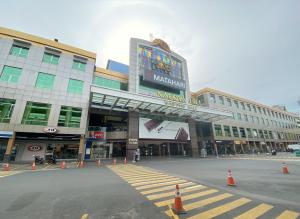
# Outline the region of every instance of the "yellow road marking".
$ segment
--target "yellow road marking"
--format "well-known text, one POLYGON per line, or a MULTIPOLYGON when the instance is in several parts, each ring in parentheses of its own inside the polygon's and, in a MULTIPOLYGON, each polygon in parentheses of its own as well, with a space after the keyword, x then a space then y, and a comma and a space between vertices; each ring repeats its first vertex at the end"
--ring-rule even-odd
POLYGON ((143 179, 147 177, 149 178, 150 177, 158 177, 169 176, 165 174, 146 174, 148 175, 144 175, 128 176, 124 176, 118 175, 121 177, 127 180, 128 179, 133 179, 131 180, 138 179, 143 179))
POLYGON ((225 213, 234 209, 250 202, 251 202, 251 200, 246 198, 240 198, 240 199, 233 201, 215 208, 209 210, 204 212, 200 213, 188 218, 189 219, 196 219, 203 218, 207 219, 215 217, 225 213))
POLYGON ((165 179, 156 179, 143 182, 133 183, 130 185, 135 186, 148 185, 157 183, 161 182, 165 182, 178 180, 181 178, 177 178, 172 177, 165 179))
POLYGON ((275 218, 278 219, 296 219, 300 214, 300 213, 292 211, 286 210, 277 217, 275 218))
POLYGON ((234 195, 227 193, 223 193, 225 194, 221 194, 213 197, 198 201, 188 204, 184 206, 185 210, 189 211, 190 210, 197 209, 195 208, 203 207, 210 204, 220 201, 233 196, 234 195))
POLYGON ((136 187, 136 190, 140 190, 145 189, 158 187, 168 185, 173 185, 171 184, 175 185, 179 183, 188 182, 185 180, 174 180, 176 181, 171 181, 167 182, 159 183, 148 185, 147 185, 136 187))
POLYGON ((165 179, 173 177, 174 176, 170 176, 166 175, 167 176, 162 176, 148 177, 144 177, 140 179, 131 179, 133 180, 129 179, 126 179, 127 182, 131 183, 135 183, 147 181, 149 180, 149 181, 153 179, 153 180, 158 179, 165 179))
POLYGON ((2 171, 1 173, 0 171, 0 176, 1 178, 6 177, 17 174, 18 173, 23 172, 21 171, 2 171))
MULTIPOLYGON (((141 194, 145 195, 154 193, 158 192, 165 191, 173 189, 173 190, 175 189, 174 185, 170 185, 172 186, 167 186, 154 189, 149 190, 141 191, 141 194)), ((191 182, 185 182, 187 183, 182 183, 178 184, 181 188, 184 187, 192 185, 195 185, 195 183, 191 182)))
POLYGON ((87 214, 83 214, 81 217, 81 219, 88 219, 89 215, 87 214))
MULTIPOLYGON (((205 191, 192 194, 183 196, 181 197, 182 201, 184 201, 200 197, 211 194, 218 192, 219 191, 215 189, 212 189, 205 191)), ((167 206, 168 205, 174 202, 174 199, 168 199, 170 200, 166 200, 154 203, 157 207, 167 206)))
POLYGON ((118 174, 119 176, 124 177, 136 177, 147 176, 158 175, 156 176, 161 175, 167 175, 163 173, 138 173, 136 174, 118 174))
POLYGON ((174 213, 171 208, 171 205, 168 205, 169 210, 165 211, 166 214, 170 217, 174 219, 178 219, 180 218, 176 215, 174 213))
MULTIPOLYGON (((149 195, 146 197, 150 200, 153 200, 162 198, 176 195, 174 191, 171 192, 161 193, 153 195, 149 195)), ((194 186, 189 187, 182 189, 181 190, 182 195, 184 193, 198 190, 206 188, 205 186, 200 185, 196 185, 194 186)))
POLYGON ((249 210, 242 214, 237 217, 234 218, 237 219, 253 219, 258 217, 262 215, 274 207, 272 205, 264 204, 265 203, 261 204, 249 210))
POLYGON ((47 165, 43 168, 41 169, 47 169, 53 165, 49 164, 47 165))

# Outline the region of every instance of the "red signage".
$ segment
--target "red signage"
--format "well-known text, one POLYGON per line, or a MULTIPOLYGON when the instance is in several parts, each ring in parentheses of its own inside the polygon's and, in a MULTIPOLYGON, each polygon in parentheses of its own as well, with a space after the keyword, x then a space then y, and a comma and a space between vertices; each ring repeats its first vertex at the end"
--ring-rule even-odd
POLYGON ((30 151, 39 151, 43 148, 41 146, 37 145, 30 145, 26 148, 30 151))
POLYGON ((95 131, 94 134, 94 138, 101 139, 105 138, 105 132, 99 131, 95 131))

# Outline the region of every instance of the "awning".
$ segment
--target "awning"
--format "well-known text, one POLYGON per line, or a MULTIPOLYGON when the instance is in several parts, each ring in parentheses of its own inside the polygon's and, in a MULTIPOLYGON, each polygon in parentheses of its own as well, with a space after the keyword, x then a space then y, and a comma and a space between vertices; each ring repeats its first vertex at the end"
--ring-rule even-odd
POLYGON ((222 110, 216 109, 195 105, 176 102, 174 101, 164 100, 160 98, 141 94, 132 93, 125 91, 116 90, 92 85, 91 88, 91 108, 97 108, 104 109, 112 111, 122 111, 127 112, 130 108, 134 110, 147 111, 153 113, 162 113, 166 115, 177 115, 181 117, 190 117, 198 121, 212 122, 223 119, 232 118, 232 113, 222 110))

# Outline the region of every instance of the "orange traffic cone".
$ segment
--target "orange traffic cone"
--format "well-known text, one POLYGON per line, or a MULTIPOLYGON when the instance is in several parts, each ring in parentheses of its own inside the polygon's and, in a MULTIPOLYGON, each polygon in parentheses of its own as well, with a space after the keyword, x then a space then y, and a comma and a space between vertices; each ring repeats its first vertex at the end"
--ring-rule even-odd
POLYGON ((113 165, 116 165, 116 159, 113 160, 113 165))
POLYGON ((84 165, 83 161, 80 161, 79 166, 81 168, 85 167, 84 166, 84 165))
POLYGON ((283 165, 282 170, 283 174, 289 174, 288 168, 286 164, 283 162, 283 165))
POLYGON ((99 167, 101 164, 100 157, 97 161, 97 166, 99 167))
POLYGON ((10 171, 10 168, 9 163, 4 163, 3 166, 3 171, 10 171))
POLYGON ((126 166, 127 162, 126 156, 124 160, 124 166, 125 164, 126 166))
POLYGON ((227 179, 227 185, 230 186, 235 186, 236 185, 234 179, 233 179, 231 170, 228 170, 227 179))
POLYGON ((34 161, 32 164, 32 170, 36 170, 36 165, 34 161))
POLYGON ((64 161, 60 163, 60 167, 61 169, 65 169, 65 161, 64 161))
POLYGON ((184 210, 181 198, 181 195, 179 190, 179 186, 177 183, 176 187, 175 196, 174 204, 172 205, 172 209, 175 214, 182 214, 186 213, 185 208, 184 210))

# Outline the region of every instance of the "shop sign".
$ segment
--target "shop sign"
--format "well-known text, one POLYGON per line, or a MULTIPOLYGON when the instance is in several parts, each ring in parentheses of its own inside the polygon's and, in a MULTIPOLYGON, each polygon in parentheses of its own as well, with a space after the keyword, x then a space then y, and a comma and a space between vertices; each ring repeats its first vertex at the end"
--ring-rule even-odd
POLYGON ((234 141, 234 144, 241 144, 241 141, 234 141))
POLYGON ((149 81, 154 83, 162 85, 176 89, 185 90, 186 88, 186 83, 184 80, 170 76, 171 75, 159 73, 151 70, 145 70, 144 76, 143 77, 145 81, 149 81))
POLYGON ((89 131, 89 138, 94 139, 101 140, 105 140, 106 138, 106 128, 104 127, 98 127, 98 131, 89 131))
POLYGON ((12 137, 13 133, 12 131, 0 131, 0 138, 8 138, 12 137))
POLYGON ((46 133, 56 133, 57 131, 57 129, 53 127, 46 127, 42 130, 46 133))
POLYGON ((97 131, 94 132, 94 137, 97 139, 104 139, 105 137, 105 132, 97 131))
POLYGON ((37 145, 30 145, 26 148, 30 151, 34 151, 33 152, 39 151, 43 148, 41 146, 37 145))
POLYGON ((134 139, 130 138, 129 140, 128 138, 128 143, 131 144, 137 145, 138 143, 138 139, 134 139))

